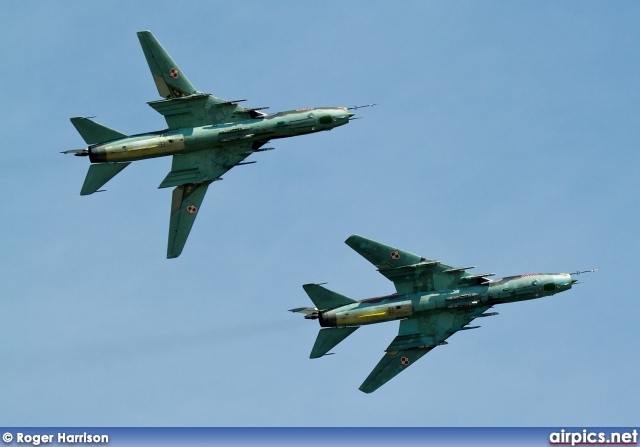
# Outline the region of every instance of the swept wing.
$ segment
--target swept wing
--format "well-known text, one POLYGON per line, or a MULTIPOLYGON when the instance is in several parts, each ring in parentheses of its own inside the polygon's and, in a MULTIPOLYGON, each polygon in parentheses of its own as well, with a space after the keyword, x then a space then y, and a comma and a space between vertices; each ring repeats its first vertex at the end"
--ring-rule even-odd
POLYGON ((492 273, 476 275, 465 272, 472 267, 455 268, 437 261, 428 259, 372 240, 358 235, 352 235, 344 242, 370 262, 375 265, 380 273, 393 282, 398 294, 404 294, 440 290, 467 285, 488 282, 487 277, 493 275, 492 273))
POLYGON ((359 389, 366 393, 371 393, 411 365, 438 345, 445 344, 445 340, 458 331, 463 329, 475 318, 487 310, 491 306, 484 306, 467 310, 448 309, 430 314, 409 318, 400 322, 399 333, 387 348, 386 353, 362 384, 359 389))
POLYGON ((210 94, 200 92, 193 86, 184 73, 173 60, 150 31, 142 31, 137 34, 159 95, 166 99, 147 103, 155 110, 164 116, 170 129, 185 127, 194 127, 239 121, 263 115, 258 109, 249 109, 238 105, 237 103, 245 100, 234 100, 230 101, 215 97, 210 94))
MULTIPOLYGON (((255 109, 248 109, 238 105, 241 100, 228 101, 197 90, 150 31, 142 31, 137 33, 140 43, 159 94, 166 99, 149 102, 150 106, 163 115, 170 129, 220 124, 249 119, 263 114, 255 109)), ((173 193, 167 253, 168 258, 178 257, 183 249, 209 184, 218 180, 222 180, 221 175, 240 163, 252 153, 258 150, 263 143, 230 145, 173 156, 172 168, 159 187, 176 187, 173 193)))
POLYGON ((249 144, 244 144, 194 152, 173 156, 171 172, 167 175, 159 187, 162 188, 176 186, 173 192, 167 252, 167 258, 179 257, 183 249, 209 185, 214 181, 222 180, 221 176, 258 149, 249 144))

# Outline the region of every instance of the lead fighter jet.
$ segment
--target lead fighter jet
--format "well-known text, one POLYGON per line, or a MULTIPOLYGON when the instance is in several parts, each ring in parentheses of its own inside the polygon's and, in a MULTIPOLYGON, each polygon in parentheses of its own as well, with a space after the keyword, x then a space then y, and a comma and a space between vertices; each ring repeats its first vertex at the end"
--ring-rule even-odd
POLYGON ((387 348, 384 356, 359 388, 363 392, 370 394, 437 346, 448 344, 446 340, 458 331, 479 328, 468 325, 478 318, 492 316, 498 313, 485 311, 498 304, 534 299, 569 290, 576 281, 570 274, 530 274, 508 277, 492 281, 488 279, 494 273, 482 274, 472 274, 465 272, 473 267, 455 268, 354 234, 344 242, 377 267, 379 272, 394 282, 397 293, 391 295, 357 301, 329 290, 317 284, 307 284, 302 287, 316 306, 291 309, 291 311, 305 314, 305 319, 318 319, 321 328, 311 352, 310 359, 324 356, 334 347, 361 326, 393 320, 401 320, 398 334, 387 348))
POLYGON ((172 169, 158 187, 175 187, 172 199, 167 254, 167 258, 177 258, 182 251, 209 184, 222 179, 224 173, 236 166, 255 162, 242 162, 251 154, 272 149, 262 147, 271 140, 329 130, 348 123, 353 114, 347 110, 376 105, 372 104, 350 108, 338 107, 305 108, 268 115, 261 111, 268 107, 246 108, 237 104, 245 100, 225 100, 196 90, 183 72, 149 31, 142 31, 137 34, 159 94, 165 99, 147 103, 164 117, 169 129, 128 136, 84 117, 71 117, 71 122, 89 146, 85 149, 63 151, 78 156, 88 156, 92 162, 81 190, 81 195, 93 194, 133 161, 171 155, 173 156, 172 169))

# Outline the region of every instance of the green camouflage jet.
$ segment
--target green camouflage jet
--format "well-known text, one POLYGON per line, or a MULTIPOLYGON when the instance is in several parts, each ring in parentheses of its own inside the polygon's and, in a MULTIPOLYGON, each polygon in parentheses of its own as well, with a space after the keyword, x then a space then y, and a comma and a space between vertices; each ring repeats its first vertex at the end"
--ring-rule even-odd
POLYGON ((222 179, 222 175, 235 166, 254 163, 256 161, 242 162, 251 154, 272 149, 263 147, 270 140, 326 131, 348 123, 353 115, 347 111, 376 104, 348 108, 339 107, 305 108, 268 115, 260 111, 268 107, 246 108, 237 104, 243 100, 225 100, 196 90, 183 72, 149 31, 142 31, 137 34, 159 94, 165 99, 149 102, 151 107, 164 116, 169 129, 128 136, 84 117, 71 118, 72 123, 88 145, 87 149, 63 151, 78 156, 88 156, 91 163, 80 194, 85 195, 93 194, 133 161, 172 155, 172 168, 158 188, 175 187, 172 198, 167 255, 168 259, 178 257, 182 251, 209 184, 222 179))
POLYGON ((448 344, 446 340, 458 331, 479 328, 468 324, 478 318, 492 316, 498 313, 485 311, 498 304, 534 299, 569 290, 576 281, 570 274, 528 274, 495 280, 488 279, 494 273, 482 274, 472 274, 465 272, 473 267, 455 268, 354 234, 344 242, 377 267, 379 272, 394 283, 397 293, 390 295, 357 301, 329 290, 318 284, 309 284, 302 286, 314 304, 316 308, 297 308, 290 311, 305 314, 305 319, 318 319, 321 328, 310 355, 310 359, 324 356, 334 347, 361 326, 395 320, 401 320, 398 335, 387 348, 384 356, 359 388, 363 392, 370 394, 437 346, 448 344))

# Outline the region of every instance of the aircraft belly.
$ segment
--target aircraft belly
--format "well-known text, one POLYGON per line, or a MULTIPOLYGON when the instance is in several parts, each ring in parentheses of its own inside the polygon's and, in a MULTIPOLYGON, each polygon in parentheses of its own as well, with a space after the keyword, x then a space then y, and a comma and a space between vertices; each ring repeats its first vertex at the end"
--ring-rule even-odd
POLYGON ((441 298, 441 294, 435 293, 430 294, 422 295, 418 298, 416 306, 416 312, 424 311, 429 310, 435 309, 440 307, 444 307, 444 299, 441 298))
POLYGON ((293 119, 288 121, 286 125, 287 129, 287 135, 292 136, 304 134, 311 133, 316 131, 316 122, 315 118, 309 117, 305 117, 300 119, 293 119))
POLYGON ((321 285, 309 284, 303 286, 317 307, 311 308, 297 308, 290 311, 304 314, 306 319, 318 319, 321 326, 333 329, 322 329, 310 357, 315 358, 324 355, 359 326, 399 319, 398 334, 385 350, 385 354, 359 388, 362 392, 371 393, 403 371, 437 346, 446 345, 448 339, 459 331, 476 329, 481 326, 471 324, 478 318, 493 316, 499 313, 487 311, 497 304, 534 299, 559 293, 571 288, 577 281, 571 275, 594 271, 594 269, 581 272, 548 274, 527 274, 492 280, 486 278, 495 274, 472 274, 465 272, 473 267, 454 267, 352 234, 345 243, 377 267, 379 272, 394 283, 398 293, 355 301, 325 289, 321 285), (330 294, 324 302, 321 293, 330 294))
POLYGON ((183 134, 166 136, 130 141, 125 140, 109 144, 101 145, 91 149, 90 155, 91 160, 111 162, 124 161, 133 161, 164 156, 184 152, 186 147, 183 134))
POLYGON ((222 147, 222 145, 216 138, 212 138, 212 135, 201 135, 195 134, 192 136, 188 136, 185 141, 185 153, 194 152, 202 150, 212 149, 218 147, 222 147))
POLYGON ((499 292, 499 298, 500 298, 506 301, 521 301, 525 300, 539 297, 539 287, 533 286, 523 286, 518 287, 519 284, 512 282, 504 284, 502 288, 499 292))
MULTIPOLYGON (((172 155, 172 168, 159 187, 176 187, 173 197, 167 258, 177 257, 181 252, 209 184, 222 179, 222 175, 236 166, 254 163, 256 161, 242 162, 252 154, 272 149, 261 147, 272 138, 283 138, 331 129, 348 123, 353 114, 345 107, 304 108, 272 114, 260 112, 268 107, 247 108, 237 104, 247 99, 225 100, 197 90, 150 31, 139 31, 137 35, 154 82, 162 99, 147 104, 163 116, 168 126, 165 130, 127 135, 97 123, 86 117, 72 117, 71 122, 87 145, 87 149, 62 151, 63 153, 87 156, 95 166, 90 167, 81 191, 82 195, 92 194, 124 168, 129 162, 172 155)), ((400 318, 403 309, 399 308, 396 316, 390 316, 394 311, 383 311, 378 315, 361 316, 364 319, 386 316, 391 319, 400 318)), ((319 309, 315 314, 323 322, 321 317, 326 309, 319 309)), ((327 314, 335 313, 336 305, 327 314)), ((334 321, 327 317, 326 325, 334 321)), ((354 106, 353 110, 366 106, 354 106)))
POLYGON ((540 296, 538 292, 539 288, 537 287, 520 287, 515 289, 515 293, 512 300, 517 301, 522 301, 536 298, 540 296))
POLYGON ((399 302, 394 302, 381 305, 360 307, 351 309, 344 311, 335 313, 336 326, 359 325, 363 325, 376 323, 384 321, 389 321, 408 317, 414 313, 413 304, 411 300, 399 302))

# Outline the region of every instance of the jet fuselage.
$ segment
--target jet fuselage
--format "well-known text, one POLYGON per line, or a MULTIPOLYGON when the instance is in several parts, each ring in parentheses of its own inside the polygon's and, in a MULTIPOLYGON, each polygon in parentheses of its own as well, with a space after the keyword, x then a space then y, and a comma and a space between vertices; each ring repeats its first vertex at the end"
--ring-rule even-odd
POLYGON ((198 127, 181 128, 137 135, 88 147, 90 161, 94 163, 107 162, 125 162, 186 153, 219 147, 256 142, 265 142, 272 139, 284 138, 323 131, 327 131, 348 123, 350 115, 345 108, 332 107, 334 108, 311 108, 282 112, 241 121, 198 127))
POLYGON ((319 323, 323 327, 358 326, 407 318, 412 315, 443 309, 468 309, 539 298, 568 290, 572 287, 573 280, 569 274, 561 273, 557 274, 530 274, 503 278, 484 284, 472 285, 441 291, 424 292, 401 295, 396 294, 380 297, 366 299, 334 309, 320 312, 318 316, 319 323))

